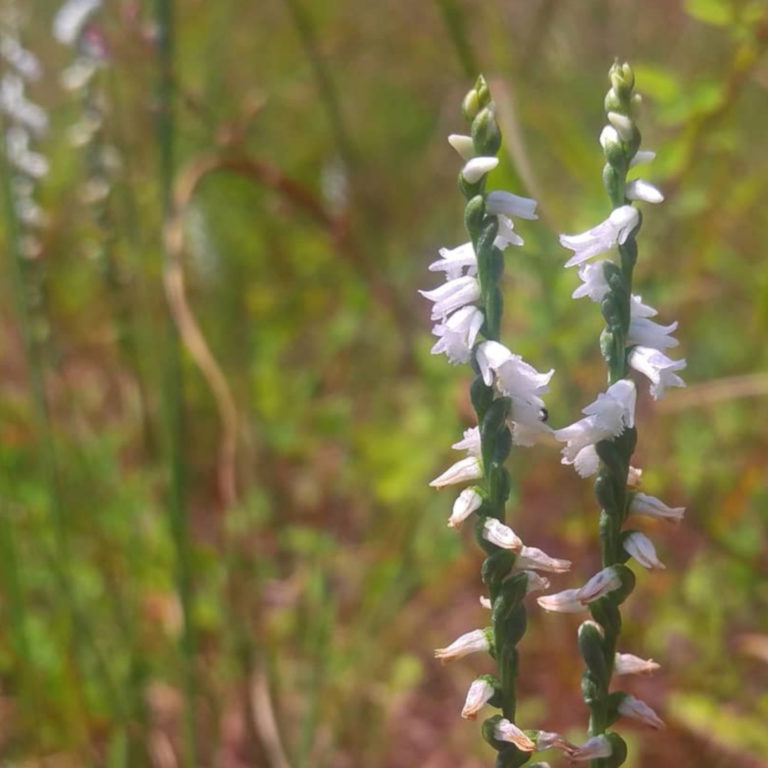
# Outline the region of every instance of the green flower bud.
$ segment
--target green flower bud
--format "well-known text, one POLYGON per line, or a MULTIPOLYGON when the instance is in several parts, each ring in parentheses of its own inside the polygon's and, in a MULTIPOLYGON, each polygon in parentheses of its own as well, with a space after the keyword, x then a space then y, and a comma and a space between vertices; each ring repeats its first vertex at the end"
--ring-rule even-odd
POLYGON ((495 113, 492 105, 481 110, 472 122, 471 131, 475 153, 481 156, 493 156, 497 154, 501 146, 501 133, 495 118, 495 113))
POLYGON ((470 236, 474 240, 478 233, 485 217, 485 202, 483 196, 479 194, 470 199, 466 204, 464 214, 465 226, 470 236))
POLYGON ((597 684, 601 688, 607 687, 610 677, 610 667, 606 659, 603 643, 604 639, 604 633, 601 627, 593 621, 585 621, 578 629, 578 647, 587 668, 597 684))
POLYGON ((480 108, 480 100, 477 91, 474 89, 467 93, 462 102, 462 113, 467 122, 471 122, 479 112, 480 108))

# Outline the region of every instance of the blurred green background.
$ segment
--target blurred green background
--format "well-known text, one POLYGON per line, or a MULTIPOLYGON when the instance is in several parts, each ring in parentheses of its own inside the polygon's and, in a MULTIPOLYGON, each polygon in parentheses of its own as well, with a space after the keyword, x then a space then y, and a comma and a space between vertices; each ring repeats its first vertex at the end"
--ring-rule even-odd
MULTIPOLYGON (((479 70, 488 76, 498 107, 506 144, 490 185, 537 197, 542 219, 518 225, 527 246, 507 251, 505 343, 540 369, 557 368, 548 404, 552 425, 569 424, 604 385, 598 307, 569 299, 577 281, 556 236, 590 227, 608 213, 599 143, 607 69, 616 55, 633 63, 644 102, 638 116, 645 146, 659 153, 643 173, 668 196, 663 206, 646 207, 635 286, 668 323, 677 318, 688 387, 639 404, 637 464, 644 469, 644 491, 689 509, 682 526, 647 525, 668 570, 639 576, 626 612, 621 650, 659 661, 661 672, 625 685, 657 709, 669 726, 657 736, 620 724, 630 743, 629 766, 768 766, 768 577, 765 524, 768 513, 768 262, 764 253, 768 175, 768 4, 761 0, 392 0, 363 4, 349 0, 110 2, 91 20, 108 56, 87 89, 67 92, 58 81, 76 53, 50 38, 55 2, 22 0, 21 40, 40 58, 46 73, 27 93, 50 114, 51 128, 39 147, 51 163, 37 195, 49 219, 37 258, 17 257, 9 213, 5 213, 0 310, 0 760, 7 766, 268 766, 272 768, 477 768, 491 763, 477 726, 458 718, 467 686, 488 664, 482 657, 439 668, 431 651, 483 622, 478 548, 445 526, 453 495, 426 487, 453 457, 449 447, 473 421, 467 397, 468 370, 430 355, 429 305, 415 291, 436 285, 426 267, 439 248, 464 242, 456 176, 460 163, 445 137, 464 128, 459 103, 479 70), (105 147, 112 158, 109 193, 95 202, 83 194, 105 147), (73 147, 70 134, 86 109, 105 116, 86 146, 73 147), (175 14, 175 46, 162 43, 167 12, 175 14), (171 331, 163 276, 183 338, 171 331)), ((557 590, 582 583, 598 564, 597 515, 590 485, 560 463, 556 448, 514 449, 512 524, 526 542, 574 561, 574 573, 554 580, 557 590)), ((583 738, 587 714, 580 697, 574 616, 546 615, 532 604, 521 660, 519 723, 583 738)))

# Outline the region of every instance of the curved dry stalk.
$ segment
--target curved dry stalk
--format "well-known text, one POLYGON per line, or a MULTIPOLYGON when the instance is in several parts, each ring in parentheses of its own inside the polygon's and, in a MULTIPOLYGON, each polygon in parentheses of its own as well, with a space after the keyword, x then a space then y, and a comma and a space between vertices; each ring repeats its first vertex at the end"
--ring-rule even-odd
POLYGON ((164 231, 165 246, 169 257, 163 275, 164 288, 171 313, 182 341, 201 372, 214 398, 221 425, 221 438, 217 468, 218 486, 222 505, 225 510, 237 504, 237 444, 238 416, 237 407, 227 379, 211 350, 188 301, 183 262, 184 239, 183 228, 183 215, 203 179, 209 174, 220 171, 228 171, 251 178, 275 190, 308 213, 337 240, 344 236, 341 221, 331 216, 319 202, 300 185, 269 164, 249 158, 225 156, 218 152, 211 152, 197 158, 181 171, 174 186, 172 215, 168 218, 164 231))

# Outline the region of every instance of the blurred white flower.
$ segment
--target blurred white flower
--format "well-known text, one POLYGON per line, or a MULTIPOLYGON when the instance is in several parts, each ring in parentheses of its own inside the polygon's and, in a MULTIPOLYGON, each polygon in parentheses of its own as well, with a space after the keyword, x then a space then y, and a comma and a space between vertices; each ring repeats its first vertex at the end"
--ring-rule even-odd
POLYGON ((88 20, 101 6, 101 0, 68 0, 60 7, 53 21, 53 35, 61 44, 70 45, 76 42, 88 20))
POLYGON ((639 564, 648 569, 664 569, 667 567, 659 560, 654 546, 650 539, 644 534, 640 532, 633 532, 626 537, 623 544, 624 550, 634 558, 639 564))
POLYGON ((655 729, 659 729, 664 727, 664 723, 659 717, 653 709, 644 702, 632 696, 627 694, 618 706, 619 713, 625 716, 639 721, 655 729))
POLYGON ((683 518, 685 511, 683 507, 672 508, 657 498, 641 492, 636 492, 633 496, 628 510, 632 514, 639 514, 659 519, 663 519, 678 522, 683 518))
POLYGON ((650 659, 646 660, 632 654, 616 653, 614 663, 614 673, 617 675, 640 674, 645 674, 653 672, 659 669, 661 666, 650 659))

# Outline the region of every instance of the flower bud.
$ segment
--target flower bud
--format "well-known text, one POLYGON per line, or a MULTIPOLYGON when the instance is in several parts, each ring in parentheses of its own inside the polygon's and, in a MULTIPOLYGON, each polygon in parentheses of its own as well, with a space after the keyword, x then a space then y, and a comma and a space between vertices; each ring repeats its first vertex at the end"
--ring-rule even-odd
POLYGON ((474 146, 478 153, 485 155, 495 155, 499 150, 501 146, 501 135, 492 106, 488 106, 481 110, 472 122, 471 131, 474 146))
POLYGON ((462 103, 462 113, 465 119, 469 122, 473 120, 479 111, 480 107, 480 100, 477 92, 474 88, 466 94, 462 103))
POLYGON ((636 129, 631 119, 627 116, 615 111, 608 111, 607 116, 610 123, 615 129, 623 142, 628 143, 632 141, 636 129))

